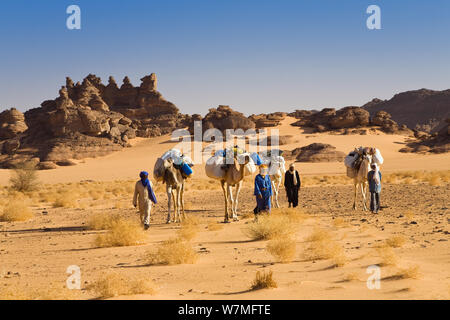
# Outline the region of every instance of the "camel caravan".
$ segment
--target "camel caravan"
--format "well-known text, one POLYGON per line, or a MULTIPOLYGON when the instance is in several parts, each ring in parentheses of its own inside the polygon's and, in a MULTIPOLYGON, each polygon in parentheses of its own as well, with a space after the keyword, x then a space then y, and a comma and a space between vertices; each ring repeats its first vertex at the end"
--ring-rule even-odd
MULTIPOLYGON (((245 177, 254 175, 259 167, 259 171, 254 180, 254 195, 256 199, 256 205, 254 212, 256 222, 259 214, 263 212, 270 213, 271 207, 279 208, 279 192, 283 181, 290 207, 296 207, 298 203, 298 195, 301 184, 300 176, 293 162, 286 171, 285 161, 281 150, 275 149, 258 152, 248 152, 237 146, 217 151, 209 157, 205 164, 205 173, 209 178, 219 181, 222 188, 224 199, 224 222, 238 221, 238 202, 243 183, 245 177)), ((158 158, 154 166, 153 176, 156 181, 165 184, 168 198, 168 207, 166 223, 178 223, 186 218, 184 207, 184 193, 186 180, 192 176, 194 164, 191 158, 177 149, 170 149, 158 158)), ((362 196, 363 210, 367 212, 366 198, 367 190, 370 194, 370 210, 376 214, 380 209, 381 173, 378 168, 384 161, 379 150, 372 147, 359 147, 350 152, 344 159, 348 177, 353 179, 354 191, 353 209, 356 210, 357 195, 359 189, 362 196)), ((152 184, 148 179, 148 173, 144 171, 140 174, 141 180, 136 183, 133 205, 137 208, 137 199, 139 199, 139 208, 144 228, 148 230, 151 204, 157 202, 152 188, 152 184)))

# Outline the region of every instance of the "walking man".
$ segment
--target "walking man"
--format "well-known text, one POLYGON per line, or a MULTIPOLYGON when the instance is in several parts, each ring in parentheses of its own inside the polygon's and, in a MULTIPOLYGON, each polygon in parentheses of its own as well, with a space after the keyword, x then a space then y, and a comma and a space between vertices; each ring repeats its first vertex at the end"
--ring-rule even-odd
POLYGON ((371 166, 372 171, 369 171, 368 175, 369 191, 371 196, 370 207, 371 212, 376 214, 380 208, 380 203, 381 181, 381 177, 382 177, 381 173, 378 168, 378 166, 376 163, 372 163, 371 166))
POLYGON ((289 207, 294 207, 294 208, 298 206, 298 194, 301 186, 301 182, 299 174, 297 170, 295 170, 295 166, 293 162, 290 166, 288 171, 286 171, 285 176, 284 184, 286 191, 289 204, 289 207))
POLYGON ((272 188, 271 180, 268 173, 268 169, 267 165, 263 164, 260 167, 260 172, 255 178, 254 194, 256 198, 257 205, 254 210, 255 215, 255 220, 258 219, 256 215, 262 212, 270 212, 271 208, 271 204, 272 188))
POLYGON ((133 204, 135 209, 139 203, 139 212, 141 217, 141 221, 143 222, 145 231, 149 228, 150 224, 150 219, 152 203, 156 204, 157 202, 150 180, 148 178, 148 174, 145 170, 140 173, 140 180, 136 182, 133 200, 133 204))

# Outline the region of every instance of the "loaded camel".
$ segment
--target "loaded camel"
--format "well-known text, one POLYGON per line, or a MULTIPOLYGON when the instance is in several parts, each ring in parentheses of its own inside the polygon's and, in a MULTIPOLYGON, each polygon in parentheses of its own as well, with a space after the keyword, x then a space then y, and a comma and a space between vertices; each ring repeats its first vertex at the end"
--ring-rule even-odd
POLYGON ((158 159, 163 161, 164 172, 162 177, 163 181, 166 185, 166 191, 168 198, 168 213, 166 223, 177 222, 181 222, 180 210, 184 219, 185 219, 186 215, 184 211, 184 197, 183 199, 185 178, 180 169, 175 166, 171 158, 164 160, 158 159), (171 219, 171 205, 173 201, 173 219, 171 219))
POLYGON ((274 208, 279 208, 280 206, 278 200, 278 196, 280 188, 281 183, 284 175, 286 171, 284 164, 285 163, 271 162, 269 165, 270 170, 269 171, 269 175, 272 182, 273 193, 272 198, 272 203, 274 203, 274 208))
POLYGON ((226 172, 223 178, 220 180, 222 189, 224 194, 225 204, 225 215, 224 222, 228 223, 230 218, 229 211, 229 205, 231 211, 232 217, 234 221, 238 221, 237 210, 239 193, 242 186, 243 181, 245 174, 245 166, 250 162, 250 157, 246 155, 242 164, 234 156, 234 163, 227 166, 226 172), (234 198, 233 196, 233 186, 236 189, 234 198))
POLYGON ((368 211, 366 204, 366 193, 368 186, 368 182, 367 177, 370 170, 370 166, 372 161, 372 157, 364 151, 356 161, 359 162, 355 166, 355 168, 347 168, 347 176, 353 179, 354 191, 354 195, 353 210, 356 210, 356 201, 358 188, 360 188, 362 196, 363 203, 363 207, 364 211, 368 211))

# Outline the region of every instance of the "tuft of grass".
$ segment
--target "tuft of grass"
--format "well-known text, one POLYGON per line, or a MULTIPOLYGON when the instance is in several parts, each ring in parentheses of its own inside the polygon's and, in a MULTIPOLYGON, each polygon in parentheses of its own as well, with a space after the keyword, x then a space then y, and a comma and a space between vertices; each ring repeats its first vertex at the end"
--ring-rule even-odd
POLYGON ((433 176, 429 177, 428 181, 429 185, 434 186, 440 186, 441 184, 441 180, 439 176, 440 175, 431 175, 433 176))
POLYGON ((306 239, 306 241, 310 242, 327 240, 331 240, 332 236, 329 232, 323 229, 321 229, 317 227, 315 227, 313 231, 306 239))
POLYGON ((10 222, 19 221, 26 221, 32 218, 33 214, 30 208, 25 204, 27 203, 18 199, 14 199, 5 205, 0 216, 0 221, 10 222))
POLYGON ((199 226, 200 222, 198 218, 194 217, 189 217, 181 222, 181 227, 177 232, 178 236, 183 239, 189 241, 193 239, 197 234, 199 230, 199 226))
POLYGON ((269 288, 277 288, 277 284, 275 280, 273 278, 273 273, 274 272, 270 271, 266 273, 264 270, 263 272, 257 271, 255 278, 252 283, 251 286, 251 290, 257 290, 269 288))
POLYGON ((304 252, 304 258, 309 261, 318 260, 325 260, 330 259, 335 267, 340 267, 345 265, 347 261, 347 257, 345 255, 343 247, 336 242, 328 238, 322 239, 313 241, 308 245, 304 252))
POLYGON ((408 211, 404 213, 404 215, 408 221, 410 221, 414 219, 414 212, 412 211, 408 211))
POLYGON ((386 245, 394 248, 398 248, 403 246, 406 242, 406 239, 402 236, 393 236, 387 239, 386 240, 386 245))
POLYGON ((191 245, 180 238, 174 238, 163 242, 157 247, 156 251, 151 251, 147 253, 146 260, 152 265, 166 265, 187 264, 191 264, 195 263, 197 259, 197 255, 191 245))
POLYGON ((288 217, 281 215, 273 215, 263 214, 258 217, 258 222, 250 223, 248 227, 243 230, 244 234, 254 240, 261 240, 266 239, 268 240, 276 238, 290 237, 296 232, 295 224, 291 223, 288 217))
POLYGON ((52 284, 47 287, 35 289, 18 287, 16 286, 3 288, 0 292, 0 300, 76 300, 80 299, 79 290, 71 290, 65 287, 60 287, 52 284))
POLYGON ((13 190, 21 192, 27 192, 37 190, 39 186, 38 176, 38 172, 37 168, 35 164, 31 162, 25 162, 16 166, 16 168, 12 170, 12 173, 10 179, 10 185, 13 190))
POLYGON ((122 219, 119 214, 103 214, 99 213, 91 217, 90 218, 87 223, 87 227, 91 230, 104 230, 111 229, 115 222, 116 223, 122 219))
POLYGON ((270 240, 267 245, 266 250, 280 262, 283 263, 287 263, 292 261, 295 255, 296 249, 296 243, 293 239, 284 237, 270 240))
POLYGON ((127 277, 121 274, 114 272, 104 274, 98 279, 87 287, 87 289, 92 291, 96 294, 101 298, 108 298, 123 295, 148 294, 155 294, 156 290, 154 288, 152 281, 144 279, 139 280, 127 277))
POLYGON ((378 247, 377 252, 381 259, 380 266, 393 266, 397 265, 398 261, 398 258, 392 248, 387 246, 383 247, 379 248, 378 247))
POLYGON ((118 219, 117 221, 113 221, 107 233, 98 235, 95 240, 95 245, 98 247, 105 247, 128 246, 139 245, 144 243, 147 238, 147 234, 146 233, 138 222, 132 220, 122 219, 118 219))
POLYGON ((345 275, 344 276, 342 281, 345 282, 360 281, 359 277, 357 273, 353 272, 354 273, 348 273, 345 275))
POLYGON ((390 277, 388 278, 397 279, 419 279, 421 275, 419 270, 419 266, 415 265, 417 266, 412 266, 408 268, 402 269, 400 269, 397 273, 390 277))
POLYGON ((344 228, 349 226, 348 222, 346 222, 342 217, 338 217, 334 219, 333 220, 333 226, 337 228, 340 228, 338 227, 344 228))
POLYGON ((76 208, 77 206, 77 195, 69 191, 64 191, 66 192, 63 192, 57 196, 55 202, 54 200, 53 206, 56 208, 76 208))
POLYGON ((275 208, 273 209, 272 210, 271 215, 276 216, 286 217, 291 223, 301 223, 308 218, 307 216, 301 209, 297 208, 275 208))

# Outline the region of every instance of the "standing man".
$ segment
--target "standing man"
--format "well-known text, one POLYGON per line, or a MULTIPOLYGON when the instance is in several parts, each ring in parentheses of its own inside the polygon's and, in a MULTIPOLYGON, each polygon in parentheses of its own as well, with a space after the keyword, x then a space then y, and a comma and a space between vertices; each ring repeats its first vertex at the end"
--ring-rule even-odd
POLYGON ((369 171, 368 175, 369 191, 371 196, 370 207, 371 212, 376 214, 380 208, 380 203, 381 181, 381 177, 382 177, 381 173, 378 168, 378 166, 376 163, 372 163, 371 166, 372 171, 369 171))
POLYGON ((148 178, 148 174, 145 170, 140 173, 140 180, 136 182, 133 200, 133 204, 136 209, 139 201, 139 211, 141 218, 141 220, 144 224, 144 229, 147 230, 150 225, 150 217, 151 213, 152 201, 155 205, 157 202, 155 195, 153 191, 151 183, 148 178))
POLYGON ((301 185, 300 177, 298 172, 299 171, 295 170, 295 167, 293 162, 289 167, 289 171, 286 171, 285 176, 284 184, 286 191, 289 204, 289 207, 294 207, 294 208, 298 206, 298 195, 301 185))
POLYGON ((268 173, 268 169, 267 165, 263 164, 260 167, 260 172, 255 178, 254 194, 256 198, 257 205, 254 210, 255 216, 255 221, 257 218, 257 214, 262 212, 266 212, 270 213, 271 207, 272 185, 271 180, 268 173))

